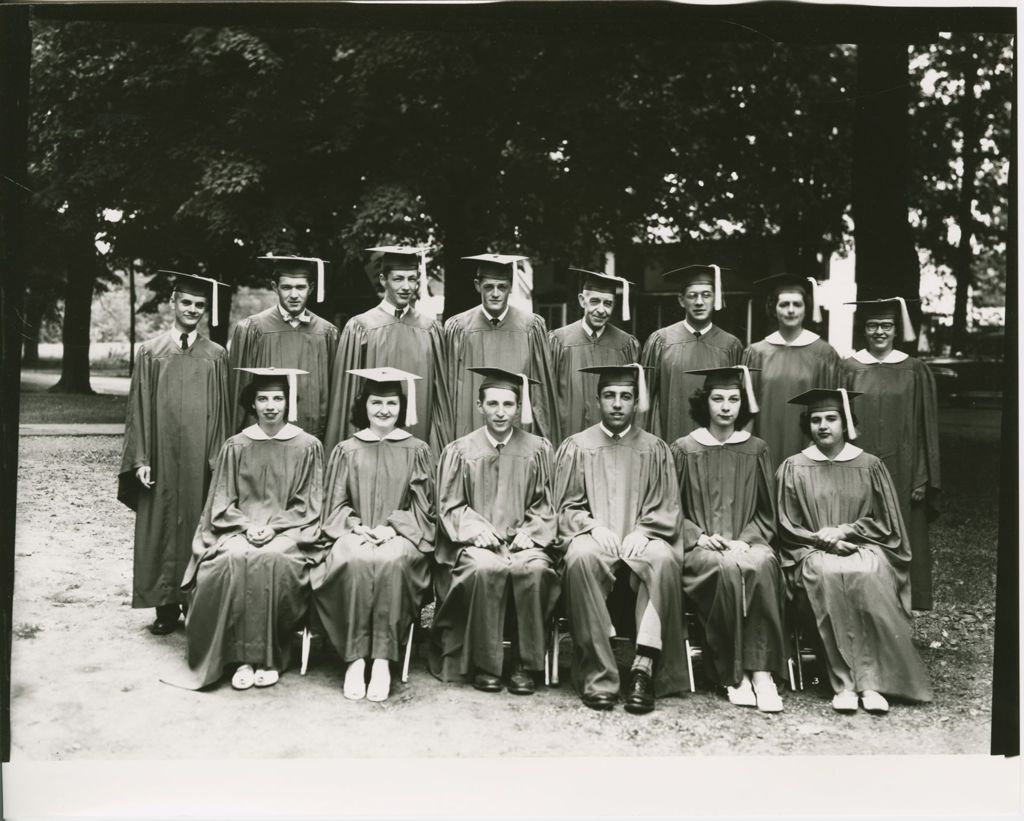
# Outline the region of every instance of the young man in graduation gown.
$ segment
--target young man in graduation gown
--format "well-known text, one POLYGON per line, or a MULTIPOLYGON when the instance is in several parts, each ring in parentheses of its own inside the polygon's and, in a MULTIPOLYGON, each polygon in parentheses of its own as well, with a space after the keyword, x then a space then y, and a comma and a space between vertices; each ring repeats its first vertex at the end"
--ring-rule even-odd
POLYGON ((425 269, 421 267, 425 249, 401 246, 388 246, 368 249, 379 256, 379 281, 384 293, 381 304, 350 319, 343 328, 334 362, 325 441, 326 452, 330 454, 337 443, 348 438, 356 432, 351 423, 352 404, 359 392, 361 380, 351 374, 352 370, 389 366, 425 376, 418 390, 408 400, 414 402, 418 422, 408 430, 412 435, 431 445, 438 455, 443 444, 450 440, 447 417, 449 411, 443 362, 442 326, 436 319, 419 313, 414 303, 425 269))
POLYGON ((525 375, 496 368, 476 368, 480 382, 478 408, 485 425, 447 446, 441 456, 437 485, 438 542, 436 552, 439 603, 433 624, 431 669, 441 679, 471 678, 474 688, 494 693, 502 688, 503 639, 506 632, 511 639, 513 662, 508 688, 513 694, 533 694, 535 673, 543 668, 548 624, 559 595, 555 517, 550 498, 551 446, 545 439, 528 433, 513 425, 520 410, 528 423, 531 409, 531 381, 525 375))
POLYGON ((523 424, 524 429, 555 442, 559 439, 558 418, 554 408, 555 388, 545 323, 540 316, 523 311, 508 304, 517 266, 526 257, 492 254, 466 257, 478 263, 475 287, 481 297, 481 305, 450 318, 444 325, 447 384, 452 410, 452 436, 461 438, 477 427, 477 399, 482 377, 468 370, 477 367, 496 367, 515 373, 524 373, 539 383, 533 394, 533 424, 523 424))
POLYGON ((858 320, 863 323, 866 346, 842 361, 845 386, 862 394, 858 400, 859 430, 858 446, 881 458, 892 476, 911 545, 910 577, 912 608, 918 610, 931 610, 933 603, 929 533, 930 503, 934 504, 940 488, 940 471, 936 390, 933 376, 925 364, 894 347, 898 335, 905 342, 913 342, 915 335, 903 298, 856 301, 858 320))
POLYGON ((242 429, 252 419, 238 401, 250 378, 246 372, 236 369, 269 366, 302 369, 310 374, 304 381, 296 425, 322 441, 326 432, 332 370, 340 333, 334 325, 309 311, 307 303, 315 287, 318 302, 323 300, 323 261, 315 258, 267 256, 262 258, 273 265, 272 289, 278 298, 277 304, 239 322, 233 331, 229 344, 233 396, 236 407, 234 431, 242 429))
POLYGON ((582 286, 577 300, 585 315, 579 320, 549 333, 554 378, 556 382, 556 405, 559 416, 560 435, 564 438, 581 431, 601 420, 596 388, 597 376, 579 369, 597 365, 621 365, 637 361, 641 347, 636 337, 614 326, 610 321, 615 308, 617 286, 622 288, 622 316, 624 321, 629 320, 629 282, 623 278, 577 269, 569 269, 580 275, 582 286))
POLYGON ((602 421, 565 440, 557 453, 554 492, 560 539, 565 545, 564 597, 574 646, 573 681, 585 705, 594 709, 611 709, 619 698, 620 676, 610 641, 615 632, 606 601, 619 579, 635 594, 636 652, 630 671, 625 707, 630 712, 645 713, 654 709, 655 697, 680 692, 689 686, 684 640, 686 636, 681 578, 683 558, 679 488, 668 444, 634 424, 634 416, 646 403, 641 366, 596 368, 602 421))
MULTIPOLYGON (((174 289, 170 298, 174 316, 172 328, 143 343, 136 354, 130 390, 117 498, 136 512, 134 551, 132 607, 139 608, 156 607, 156 618, 149 629, 160 636, 172 632, 179 621, 180 607, 186 600, 179 587, 191 554, 191 540, 201 515, 212 465, 228 432, 229 409, 227 351, 199 333, 198 326, 219 283, 206 278, 174 273, 174 289)), ((210 317, 216 324, 216 308, 210 317)))
POLYGON ((677 288, 679 302, 686 314, 683 320, 653 333, 645 343, 640 362, 650 370, 651 409, 645 423, 648 430, 665 441, 672 442, 693 430, 695 425, 689 414, 687 399, 703 385, 703 378, 687 372, 692 370, 733 366, 739 363, 744 348, 739 339, 713 324, 713 312, 722 308, 722 269, 716 265, 692 265, 664 273, 663 278, 677 288))

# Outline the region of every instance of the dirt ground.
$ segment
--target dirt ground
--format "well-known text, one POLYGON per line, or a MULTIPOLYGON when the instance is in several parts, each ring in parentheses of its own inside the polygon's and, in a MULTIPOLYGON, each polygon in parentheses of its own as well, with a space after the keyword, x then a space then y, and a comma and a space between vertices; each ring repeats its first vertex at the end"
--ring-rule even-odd
POLYGON ((584 708, 568 683, 569 640, 563 646, 563 684, 530 697, 480 693, 467 686, 441 684, 428 675, 418 646, 408 685, 395 684, 391 699, 382 704, 348 702, 341 696, 342 664, 327 646, 315 646, 308 676, 289 670, 275 687, 238 693, 225 684, 203 694, 180 690, 157 681, 184 655, 184 631, 157 638, 146 631, 153 611, 130 609, 132 513, 114 499, 120 444, 119 437, 23 437, 20 457, 12 689, 12 760, 324 758, 335 756, 607 756, 772 753, 803 754, 988 753, 996 526, 992 482, 979 476, 998 462, 997 428, 988 412, 983 424, 950 424, 943 444, 947 481, 946 503, 934 532, 937 609, 915 619, 915 639, 932 674, 936 703, 926 706, 895 705, 888 717, 836 716, 821 688, 784 694, 786 712, 771 716, 730 706, 723 696, 704 687, 695 694, 661 700, 654 714, 598 713, 584 708))

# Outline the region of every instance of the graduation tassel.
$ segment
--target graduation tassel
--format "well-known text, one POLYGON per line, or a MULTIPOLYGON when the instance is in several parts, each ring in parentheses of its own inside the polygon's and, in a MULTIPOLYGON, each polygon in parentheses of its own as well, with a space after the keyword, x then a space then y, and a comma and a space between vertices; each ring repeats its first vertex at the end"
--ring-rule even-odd
POLYGON ((210 325, 214 327, 218 326, 219 322, 218 318, 219 314, 218 288, 218 284, 214 279, 209 279, 212 289, 211 306, 210 325))
POLYGON ((818 296, 818 284, 816 279, 812 277, 807 277, 811 287, 810 286, 811 299, 813 306, 813 313, 812 318, 815 323, 821 323, 823 318, 818 296))
POLYGON ((848 441, 856 440, 858 434, 854 426, 853 417, 847 389, 839 388, 842 397, 844 414, 847 426, 847 437, 848 441))
POLYGON ((623 286, 622 301, 622 318, 623 322, 627 322, 631 319, 630 310, 630 284, 627 280, 622 279, 623 286))
POLYGON ((744 376, 744 384, 747 395, 748 403, 748 408, 751 413, 759 413, 759 407, 756 401, 752 383, 752 378, 750 372, 749 367, 744 365, 739 365, 743 372, 744 376))
POLYGON ((906 301, 903 297, 895 297, 900 304, 901 316, 901 322, 903 327, 902 336, 904 342, 913 342, 916 338, 916 334, 911 323, 906 301))
POLYGON ((406 380, 407 390, 407 405, 405 417, 405 426, 410 427, 416 425, 418 421, 418 417, 416 409, 417 402, 415 378, 411 377, 406 380))
POLYGON ((529 378, 524 374, 520 376, 522 381, 521 400, 522 407, 521 414, 521 424, 530 426, 533 422, 533 414, 529 391, 529 378))
POLYGON ((317 277, 317 283, 316 300, 318 303, 322 303, 325 297, 324 290, 324 260, 320 259, 316 259, 317 277))
POLYGON ((721 269, 719 265, 711 265, 714 276, 714 290, 715 290, 713 307, 714 311, 721 311, 724 305, 722 291, 722 284, 721 269))
POLYGON ((419 256, 419 266, 420 288, 419 299, 421 300, 426 299, 429 295, 428 279, 425 253, 421 253, 419 256))
POLYGON ((649 409, 649 403, 645 373, 645 369, 642 364, 634 363, 638 373, 637 402, 636 409, 638 413, 646 413, 649 409))
POLYGON ((288 422, 296 422, 298 418, 297 403, 297 375, 290 372, 287 376, 289 395, 289 405, 288 422))

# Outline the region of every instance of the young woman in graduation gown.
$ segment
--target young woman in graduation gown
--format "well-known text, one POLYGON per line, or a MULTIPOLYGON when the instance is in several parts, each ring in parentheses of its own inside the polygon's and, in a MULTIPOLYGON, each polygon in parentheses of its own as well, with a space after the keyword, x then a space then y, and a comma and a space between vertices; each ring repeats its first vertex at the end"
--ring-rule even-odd
POLYGON ((330 550, 323 564, 313 570, 312 584, 317 612, 326 633, 347 666, 343 694, 351 700, 383 701, 389 696, 390 680, 389 662, 398 661, 411 623, 430 596, 431 567, 435 530, 433 462, 429 446, 403 428, 415 420, 415 413, 399 380, 418 378, 392 367, 350 370, 365 381, 352 406, 351 421, 357 432, 334 448, 328 463, 322 529, 330 550), (367 661, 370 667, 370 681, 366 684, 367 661))
POLYGON ((893 481, 883 462, 850 442, 857 434, 849 400, 858 394, 841 390, 810 390, 791 401, 807 408, 802 417, 804 429, 814 444, 782 463, 777 475, 779 530, 784 570, 796 593, 798 609, 809 607, 824 650, 824 662, 834 693, 833 708, 841 712, 857 710, 858 702, 868 712, 887 712, 886 695, 923 703, 932 699, 927 672, 912 642, 909 578, 910 549, 893 481))
POLYGON ((766 443, 742 429, 756 410, 749 374, 742 366, 691 372, 705 377, 705 384, 690 399, 691 415, 698 428, 671 444, 680 486, 685 550, 683 566, 683 591, 701 618, 718 678, 733 705, 755 707, 764 712, 778 712, 784 708, 772 675, 786 676, 783 623, 785 592, 779 561, 771 545, 775 534, 774 480, 766 443))
POLYGON ((323 456, 320 441, 287 421, 296 403, 288 381, 305 372, 288 369, 256 368, 240 399, 245 409, 256 414, 257 422, 228 439, 220 451, 203 514, 193 541, 193 555, 182 586, 190 592, 187 619, 187 670, 163 679, 169 683, 195 690, 219 681, 227 665, 235 666, 231 684, 237 689, 272 685, 289 665, 294 631, 307 613, 309 570, 323 555, 317 547, 322 497, 323 456))

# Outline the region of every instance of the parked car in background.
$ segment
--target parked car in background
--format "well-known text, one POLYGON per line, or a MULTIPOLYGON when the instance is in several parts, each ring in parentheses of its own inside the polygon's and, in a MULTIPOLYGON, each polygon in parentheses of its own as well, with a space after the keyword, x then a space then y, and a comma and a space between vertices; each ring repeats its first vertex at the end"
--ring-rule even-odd
POLYGON ((974 335, 959 350, 947 356, 924 356, 920 358, 934 374, 939 399, 955 405, 993 404, 1001 406, 1005 379, 1004 360, 1004 332, 1000 330, 974 335))

